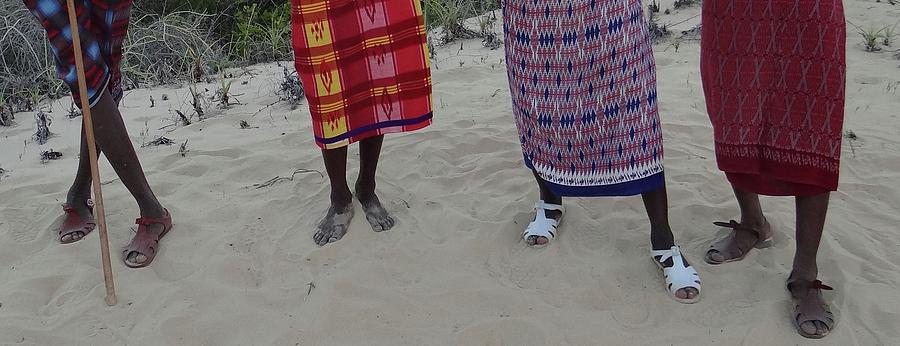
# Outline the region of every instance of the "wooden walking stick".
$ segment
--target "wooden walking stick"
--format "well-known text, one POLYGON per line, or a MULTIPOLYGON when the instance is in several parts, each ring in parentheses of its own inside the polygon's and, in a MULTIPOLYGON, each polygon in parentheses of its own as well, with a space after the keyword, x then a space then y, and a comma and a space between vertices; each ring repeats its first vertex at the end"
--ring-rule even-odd
POLYGON ((68 14, 74 49, 74 53, 80 98, 82 108, 84 129, 87 142, 95 204, 94 211, 98 224, 101 246, 101 254, 106 293, 105 302, 110 306, 116 305, 117 301, 114 284, 109 251, 108 238, 102 194, 97 152, 90 106, 88 98, 86 78, 76 10, 73 0, 67 0, 68 14))

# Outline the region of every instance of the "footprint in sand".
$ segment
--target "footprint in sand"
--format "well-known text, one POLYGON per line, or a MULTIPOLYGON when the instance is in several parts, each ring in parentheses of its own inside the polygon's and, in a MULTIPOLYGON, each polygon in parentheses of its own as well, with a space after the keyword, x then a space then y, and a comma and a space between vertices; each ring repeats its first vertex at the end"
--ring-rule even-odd
MULTIPOLYGON (((741 298, 737 298, 731 300, 705 304, 706 308, 696 312, 687 317, 695 323, 701 326, 713 329, 729 326, 740 325, 737 321, 747 316, 754 316, 758 315, 751 312, 754 308, 754 302, 748 299, 741 298)), ((756 309, 769 309, 760 305, 756 309)))
POLYGON ((557 263, 553 258, 559 256, 559 248, 554 243, 542 248, 529 247, 519 236, 521 232, 520 225, 511 223, 498 231, 494 243, 496 248, 488 257, 486 265, 489 274, 505 285, 510 285, 520 288, 536 288, 536 279, 545 278, 551 273, 557 263))
POLYGON ((418 217, 408 212, 406 201, 400 202, 403 206, 398 208, 396 207, 392 208, 392 210, 400 209, 402 212, 395 215, 395 219, 404 219, 408 226, 406 229, 413 230, 420 230, 421 234, 430 239, 433 244, 439 245, 445 243, 447 239, 446 233, 437 231, 437 228, 433 227, 420 227, 418 220, 419 217, 426 218, 433 218, 429 216, 433 216, 444 215, 445 209, 444 205, 440 202, 429 200, 424 200, 424 207, 421 213, 415 213, 418 217))
MULTIPOLYGON (((634 271, 649 271, 656 270, 648 260, 646 265, 640 265, 636 263, 632 263, 626 267, 617 269, 615 273, 615 287, 611 287, 607 292, 611 301, 615 302, 611 309, 613 319, 624 326, 635 327, 654 325, 659 317, 650 313, 647 302, 656 301, 648 295, 653 294, 665 295, 661 282, 655 281, 661 279, 643 272, 634 271), (658 287, 651 287, 659 283, 658 287)), ((613 286, 611 282, 606 285, 613 286)))
POLYGON ((52 217, 48 207, 38 207, 25 208, 5 209, 0 214, 4 215, 4 219, 2 224, 0 224, 0 229, 4 228, 8 229, 8 232, 3 232, 10 235, 15 242, 20 243, 27 243, 36 240, 39 235, 48 233, 55 236, 63 220, 62 209, 59 210, 59 215, 51 221, 47 220, 52 217), (45 229, 45 232, 36 231, 41 228, 45 229))
POLYGON ((461 345, 543 345, 547 344, 545 334, 538 325, 528 321, 513 319, 498 318, 498 319, 477 324, 463 328, 456 336, 456 344, 461 345))

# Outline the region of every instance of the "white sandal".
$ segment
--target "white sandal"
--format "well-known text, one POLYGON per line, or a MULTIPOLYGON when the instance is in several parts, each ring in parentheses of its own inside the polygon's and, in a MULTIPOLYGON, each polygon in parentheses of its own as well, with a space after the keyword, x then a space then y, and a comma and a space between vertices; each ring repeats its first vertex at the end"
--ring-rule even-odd
POLYGON ((540 200, 535 204, 535 219, 528 225, 523 234, 523 238, 527 245, 528 238, 532 236, 543 237, 548 238, 548 243, 544 244, 539 244, 535 243, 532 247, 544 247, 554 238, 558 227, 563 215, 561 215, 559 220, 547 218, 546 215, 546 211, 558 211, 562 214, 564 214, 564 209, 562 205, 550 204, 540 200))
POLYGON ((700 300, 701 282, 698 272, 691 266, 684 267, 684 262, 680 248, 677 245, 667 250, 651 250, 651 259, 663 272, 665 279, 667 288, 672 298, 680 303, 691 304, 698 302, 700 300), (694 298, 688 299, 677 298, 676 292, 685 288, 693 288, 697 290, 697 294, 694 298), (670 258, 673 260, 673 266, 667 268, 663 266, 663 263, 670 258), (658 261, 655 257, 660 257, 658 261))

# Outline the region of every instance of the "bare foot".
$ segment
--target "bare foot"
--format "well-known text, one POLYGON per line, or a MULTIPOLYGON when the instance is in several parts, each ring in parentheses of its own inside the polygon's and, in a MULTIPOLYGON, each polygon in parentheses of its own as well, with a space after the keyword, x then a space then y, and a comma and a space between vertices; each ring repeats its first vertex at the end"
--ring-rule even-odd
POLYGON ((717 226, 729 228, 734 230, 730 236, 715 243, 711 247, 707 252, 705 259, 707 263, 716 265, 743 259, 751 249, 764 247, 768 246, 773 236, 773 232, 770 225, 767 220, 763 220, 762 223, 739 223, 732 220, 728 223, 715 222, 717 226))
POLYGON ((340 206, 332 204, 325 216, 319 224, 316 232, 313 237, 316 244, 321 246, 338 241, 344 236, 349 228, 350 223, 354 215, 354 208, 352 202, 345 205, 340 206))
POLYGON ((381 232, 390 230, 395 225, 395 221, 389 213, 383 206, 377 196, 374 192, 359 192, 360 190, 357 186, 357 198, 360 202, 366 214, 366 218, 375 232, 381 232))
POLYGON ((793 318, 799 334, 807 338, 818 339, 822 338, 828 335, 834 326, 834 317, 829 306, 824 300, 822 296, 822 290, 832 290, 832 288, 817 280, 810 281, 806 280, 797 280, 789 279, 788 284, 788 288, 796 304, 793 318))

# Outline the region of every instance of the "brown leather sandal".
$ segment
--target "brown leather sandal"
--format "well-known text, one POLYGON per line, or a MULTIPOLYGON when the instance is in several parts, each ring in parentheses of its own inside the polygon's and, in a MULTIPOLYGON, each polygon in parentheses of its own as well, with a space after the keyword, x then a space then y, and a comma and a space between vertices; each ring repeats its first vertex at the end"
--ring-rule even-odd
MULTIPOLYGON (((58 232, 58 239, 63 244, 69 244, 77 242, 85 237, 94 230, 96 226, 96 222, 93 216, 85 218, 81 217, 76 209, 67 203, 63 203, 62 207, 66 215, 64 220, 58 232), (74 239, 74 235, 79 233, 82 235, 78 239, 74 239), (62 240, 68 236, 70 236, 69 240, 62 240)), ((89 199, 87 203, 88 208, 93 211, 92 205, 89 199)))
POLYGON ((796 304, 794 310, 794 314, 792 319, 796 329, 801 336, 812 339, 820 339, 826 337, 834 327, 835 323, 834 315, 830 309, 830 307, 820 296, 822 290, 833 290, 833 288, 824 284, 818 280, 811 281, 803 280, 789 280, 787 286, 796 304), (811 334, 804 331, 801 327, 801 325, 808 322, 815 324, 817 331, 825 331, 821 334, 811 334), (799 298, 794 295, 794 289, 800 290, 804 290, 803 299, 799 298))
POLYGON ((705 256, 705 261, 709 264, 716 265, 743 260, 753 248, 745 250, 741 249, 735 245, 735 237, 738 232, 748 232, 752 234, 757 238, 757 243, 752 247, 759 249, 770 247, 773 245, 773 237, 771 236, 766 239, 760 239, 760 235, 756 230, 746 227, 734 220, 727 223, 723 222, 713 222, 716 226, 733 229, 733 231, 730 235, 722 239, 711 245, 705 256), (731 252, 727 250, 735 246, 740 253, 738 257, 726 258, 722 261, 717 261, 712 259, 711 255, 715 253, 724 255, 731 252))
POLYGON ((158 247, 159 241, 173 228, 171 214, 166 209, 166 216, 161 218, 156 218, 144 217, 138 218, 135 222, 139 227, 134 237, 129 245, 124 248, 123 253, 123 260, 128 267, 133 268, 142 268, 148 266, 154 259, 158 251, 158 247), (131 264, 128 260, 129 256, 136 253, 145 255, 147 260, 140 264, 131 264), (158 235, 148 232, 146 227, 155 224, 161 224, 164 228, 162 232, 158 235))

